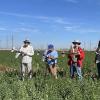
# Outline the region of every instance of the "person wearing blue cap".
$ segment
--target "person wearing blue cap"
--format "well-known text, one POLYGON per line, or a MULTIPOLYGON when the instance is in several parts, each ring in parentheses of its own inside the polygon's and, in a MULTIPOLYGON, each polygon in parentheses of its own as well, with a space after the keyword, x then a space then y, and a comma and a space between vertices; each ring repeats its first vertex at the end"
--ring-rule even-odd
POLYGON ((51 43, 49 46, 48 44, 48 49, 44 52, 44 56, 45 60, 44 61, 46 62, 47 66, 50 71, 50 72, 55 78, 56 80, 57 78, 57 67, 56 69, 57 64, 58 52, 55 50, 53 45, 51 43))

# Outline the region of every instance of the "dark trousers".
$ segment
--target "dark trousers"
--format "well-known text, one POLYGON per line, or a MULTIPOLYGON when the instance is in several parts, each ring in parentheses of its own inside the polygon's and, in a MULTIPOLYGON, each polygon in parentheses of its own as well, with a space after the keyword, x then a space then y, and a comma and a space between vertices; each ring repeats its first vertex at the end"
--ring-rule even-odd
POLYGON ((98 78, 100 78, 100 61, 98 64, 97 62, 97 66, 98 74, 98 78))

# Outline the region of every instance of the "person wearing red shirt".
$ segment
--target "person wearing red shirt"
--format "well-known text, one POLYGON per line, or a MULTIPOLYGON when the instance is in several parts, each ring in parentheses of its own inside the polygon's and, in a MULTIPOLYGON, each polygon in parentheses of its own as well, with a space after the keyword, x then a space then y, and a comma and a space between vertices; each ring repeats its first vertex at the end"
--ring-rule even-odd
POLYGON ((79 78, 80 79, 82 79, 82 71, 81 73, 83 58, 84 60, 84 52, 80 46, 81 42, 80 42, 77 40, 71 43, 73 43, 73 47, 72 45, 71 48, 69 52, 68 57, 69 59, 68 64, 70 67, 70 74, 71 78, 74 78, 74 75, 76 71, 79 78))

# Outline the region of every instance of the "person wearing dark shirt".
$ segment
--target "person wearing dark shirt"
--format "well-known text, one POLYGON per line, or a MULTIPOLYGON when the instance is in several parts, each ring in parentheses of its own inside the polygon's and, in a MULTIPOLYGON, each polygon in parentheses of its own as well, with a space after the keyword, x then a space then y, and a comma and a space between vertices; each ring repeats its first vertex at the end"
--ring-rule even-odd
POLYGON ((95 62, 97 66, 98 74, 98 79, 100 79, 100 42, 99 40, 98 46, 96 50, 95 62))

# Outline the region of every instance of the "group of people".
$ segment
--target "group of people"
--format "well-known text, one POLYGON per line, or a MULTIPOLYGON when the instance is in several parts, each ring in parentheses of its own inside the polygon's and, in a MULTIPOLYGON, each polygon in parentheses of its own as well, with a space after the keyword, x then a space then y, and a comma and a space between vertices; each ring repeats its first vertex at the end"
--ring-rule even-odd
MULTIPOLYGON (((77 40, 76 40, 72 42, 72 45, 69 51, 68 57, 69 61, 68 59, 68 64, 70 67, 70 77, 73 79, 76 72, 78 77, 81 81, 83 77, 82 76, 82 67, 83 67, 82 63, 84 59, 85 55, 85 53, 80 46, 81 44, 81 42, 77 40)), ((32 57, 34 54, 34 50, 32 46, 31 45, 29 40, 26 40, 25 39, 24 44, 16 54, 16 58, 18 58, 20 54, 21 58, 21 65, 20 70, 23 80, 24 80, 26 70, 25 70, 27 67, 27 71, 30 78, 32 78, 32 57)), ((54 76, 55 79, 57 79, 57 65, 58 53, 56 49, 55 51, 54 45, 50 44, 49 43, 47 50, 44 51, 43 57, 43 61, 44 61, 46 65, 46 69, 50 72, 52 76, 54 76)), ((96 51, 96 59, 95 59, 97 66, 98 72, 98 76, 100 79, 100 40, 98 46, 98 47, 96 51)))

